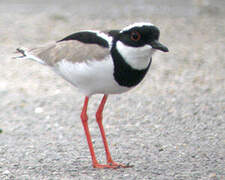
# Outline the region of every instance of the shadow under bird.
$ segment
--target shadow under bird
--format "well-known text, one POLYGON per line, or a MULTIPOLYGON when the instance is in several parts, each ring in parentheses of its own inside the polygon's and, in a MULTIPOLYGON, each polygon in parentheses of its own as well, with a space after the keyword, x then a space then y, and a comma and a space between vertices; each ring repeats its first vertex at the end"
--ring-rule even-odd
POLYGON ((109 94, 116 94, 123 93, 131 89, 141 82, 148 71, 152 61, 152 56, 155 51, 159 50, 164 52, 168 52, 168 48, 159 42, 160 31, 157 27, 150 23, 135 23, 120 30, 97 31, 89 30, 80 31, 70 35, 56 42, 43 46, 37 48, 29 49, 18 48, 17 51, 21 56, 15 58, 22 59, 30 59, 48 66, 58 74, 68 81, 83 92, 85 96, 84 104, 80 115, 87 140, 92 160, 93 168, 108 168, 131 167, 130 164, 126 165, 114 162, 111 156, 102 123, 102 114, 107 98, 109 94), (96 113, 96 118, 102 138, 106 154, 107 164, 101 164, 97 161, 94 150, 88 126, 88 122, 87 109, 90 96, 95 94, 104 94, 104 95, 96 113))

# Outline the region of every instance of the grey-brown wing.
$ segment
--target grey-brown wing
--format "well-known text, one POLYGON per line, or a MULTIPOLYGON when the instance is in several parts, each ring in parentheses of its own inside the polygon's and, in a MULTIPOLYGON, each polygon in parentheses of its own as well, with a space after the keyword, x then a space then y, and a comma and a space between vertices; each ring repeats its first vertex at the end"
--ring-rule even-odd
POLYGON ((89 44, 74 40, 70 40, 68 41, 64 41, 53 43, 50 44, 45 46, 29 50, 30 54, 34 55, 42 60, 47 64, 53 66, 58 62, 64 59, 65 59, 74 63, 79 62, 90 60, 101 60, 105 58, 110 53, 108 48, 105 48, 100 46, 96 44, 89 44))

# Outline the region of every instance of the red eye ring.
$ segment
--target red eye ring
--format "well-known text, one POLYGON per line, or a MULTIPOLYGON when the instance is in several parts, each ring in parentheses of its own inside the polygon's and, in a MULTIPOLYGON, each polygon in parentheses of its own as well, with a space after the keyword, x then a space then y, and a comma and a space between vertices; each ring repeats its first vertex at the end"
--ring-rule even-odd
POLYGON ((138 41, 141 39, 141 36, 139 32, 135 31, 131 32, 131 34, 130 39, 137 42, 138 41))

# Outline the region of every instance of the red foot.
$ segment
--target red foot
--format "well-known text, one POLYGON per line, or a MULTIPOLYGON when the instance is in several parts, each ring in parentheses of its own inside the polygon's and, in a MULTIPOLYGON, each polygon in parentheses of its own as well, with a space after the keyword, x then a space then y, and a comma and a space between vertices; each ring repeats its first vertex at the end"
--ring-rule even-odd
POLYGON ((93 164, 93 167, 96 168, 111 168, 115 169, 120 168, 129 168, 134 166, 127 164, 127 165, 115 163, 116 162, 111 162, 107 164, 98 164, 100 163, 93 164))

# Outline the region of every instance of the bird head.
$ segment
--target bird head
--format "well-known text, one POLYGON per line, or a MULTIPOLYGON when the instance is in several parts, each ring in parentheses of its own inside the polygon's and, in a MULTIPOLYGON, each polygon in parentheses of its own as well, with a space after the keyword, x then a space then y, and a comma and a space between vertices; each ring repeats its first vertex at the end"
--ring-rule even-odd
POLYGON ((134 24, 127 26, 121 30, 113 32, 114 31, 111 32, 114 37, 114 42, 115 46, 118 51, 122 56, 126 62, 134 68, 137 69, 143 69, 147 67, 149 63, 149 61, 154 52, 157 50, 164 52, 168 52, 169 51, 167 47, 159 42, 160 31, 157 27, 150 23, 134 23, 134 24))
POLYGON ((122 42, 124 44, 131 47, 137 47, 135 48, 146 46, 146 45, 151 47, 152 49, 159 50, 164 52, 168 52, 169 51, 167 47, 159 42, 160 31, 159 30, 157 27, 150 23, 135 23, 124 28, 119 32, 118 36, 118 40, 122 42))

